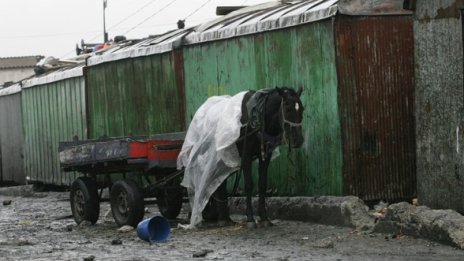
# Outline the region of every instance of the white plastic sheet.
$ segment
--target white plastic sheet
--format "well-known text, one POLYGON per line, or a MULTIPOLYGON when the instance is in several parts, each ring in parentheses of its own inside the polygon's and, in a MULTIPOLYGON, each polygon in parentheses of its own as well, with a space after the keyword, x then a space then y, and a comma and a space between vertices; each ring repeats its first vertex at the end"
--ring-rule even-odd
POLYGON ((189 195, 189 199, 192 210, 190 224, 184 227, 189 228, 193 228, 202 221, 202 212, 206 205, 210 197, 219 186, 233 172, 239 169, 240 165, 240 157, 235 143, 239 137, 241 125, 240 121, 241 115, 241 105, 246 91, 232 96, 217 96, 209 98, 196 112, 187 132, 182 149, 177 160, 177 169, 185 168, 184 177, 181 184, 186 187, 189 195))

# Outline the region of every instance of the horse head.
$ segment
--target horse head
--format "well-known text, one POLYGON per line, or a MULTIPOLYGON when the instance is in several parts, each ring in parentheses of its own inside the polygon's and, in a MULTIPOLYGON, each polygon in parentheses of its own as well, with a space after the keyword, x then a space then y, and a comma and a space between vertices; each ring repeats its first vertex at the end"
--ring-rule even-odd
POLYGON ((299 148, 303 144, 304 140, 302 133, 302 124, 303 114, 304 108, 300 99, 302 88, 297 91, 291 88, 285 87, 276 87, 277 92, 278 92, 281 99, 280 111, 279 115, 283 133, 283 137, 290 148, 299 148))

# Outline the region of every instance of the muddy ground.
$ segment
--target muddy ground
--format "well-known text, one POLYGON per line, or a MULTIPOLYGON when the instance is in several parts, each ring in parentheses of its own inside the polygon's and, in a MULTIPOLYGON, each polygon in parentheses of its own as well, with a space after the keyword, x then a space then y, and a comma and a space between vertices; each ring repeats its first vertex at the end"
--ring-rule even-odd
MULTIPOLYGON (((464 260, 464 251, 448 246, 423 239, 396 234, 362 234, 350 228, 322 225, 313 223, 279 220, 274 220, 275 226, 268 228, 249 229, 241 226, 244 216, 232 216, 238 225, 224 228, 212 227, 196 230, 185 230, 176 227, 178 222, 187 223, 187 213, 182 213, 178 220, 172 223, 171 237, 165 242, 151 245, 139 239, 135 231, 119 232, 110 212, 105 216, 110 208, 108 203, 102 203, 100 217, 96 225, 77 226, 72 218, 62 218, 71 214, 69 203, 69 192, 36 192, 32 197, 12 197, 0 196, 0 260, 7 260, 394 260, 464 260), (10 200, 12 204, 3 206, 2 202, 10 200)), ((155 215, 157 210, 155 206, 149 206, 145 218, 155 215)))

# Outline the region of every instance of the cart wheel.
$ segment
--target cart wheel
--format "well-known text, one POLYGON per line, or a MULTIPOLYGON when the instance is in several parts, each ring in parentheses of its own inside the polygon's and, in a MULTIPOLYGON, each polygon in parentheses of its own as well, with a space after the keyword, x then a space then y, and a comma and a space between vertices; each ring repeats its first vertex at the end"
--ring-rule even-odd
POLYGON ((218 216, 219 216, 217 209, 217 203, 213 197, 210 197, 210 199, 204 209, 202 213, 202 216, 205 221, 208 221, 213 222, 218 220, 218 216))
POLYGON ((144 213, 144 203, 143 196, 138 187, 136 183, 131 180, 119 180, 113 184, 110 195, 110 200, 112 213, 116 223, 120 226, 128 225, 136 227, 139 222, 143 219, 144 213))
POLYGON ((179 214, 181 210, 182 206, 184 190, 183 188, 171 188, 167 189, 160 189, 157 195, 158 205, 160 213, 167 219, 176 219, 179 214))
POLYGON ((88 177, 80 177, 72 183, 70 194, 70 200, 72 213, 75 221, 78 224, 85 220, 90 221, 93 225, 98 221, 100 209, 98 192, 96 182, 88 177))

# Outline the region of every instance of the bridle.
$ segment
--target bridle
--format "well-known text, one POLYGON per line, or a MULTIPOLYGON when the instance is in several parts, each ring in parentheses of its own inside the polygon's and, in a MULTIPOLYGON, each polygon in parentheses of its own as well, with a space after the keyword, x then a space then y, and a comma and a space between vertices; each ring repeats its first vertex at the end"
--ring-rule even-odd
POLYGON ((294 122, 287 120, 285 116, 283 103, 284 99, 283 97, 282 99, 280 108, 281 114, 282 127, 284 127, 285 124, 287 124, 291 127, 301 127, 302 125, 302 121, 298 122, 294 122))
MULTIPOLYGON (((291 149, 291 148, 289 140, 287 140, 287 135, 285 127, 285 124, 288 124, 290 128, 302 127, 302 121, 298 122, 294 122, 286 119, 284 111, 284 98, 282 97, 280 108, 281 114, 281 118, 282 138, 282 144, 284 144, 288 146, 289 150, 290 153, 291 149)), ((288 139, 291 139, 291 136, 288 136, 288 139)))

